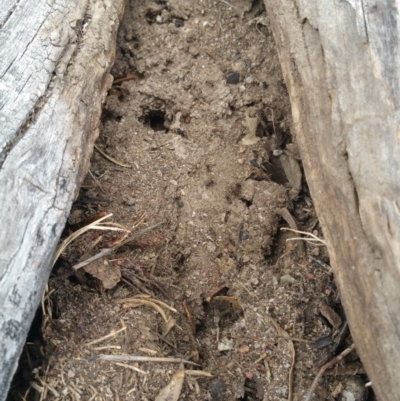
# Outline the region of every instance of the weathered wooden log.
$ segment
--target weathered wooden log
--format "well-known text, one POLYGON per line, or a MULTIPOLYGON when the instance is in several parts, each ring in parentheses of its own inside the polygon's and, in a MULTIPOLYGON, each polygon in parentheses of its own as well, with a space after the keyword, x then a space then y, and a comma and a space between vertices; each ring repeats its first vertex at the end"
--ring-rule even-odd
POLYGON ((387 0, 344 1, 340 0, 265 0, 266 6, 291 100, 294 128, 299 145, 307 178, 328 246, 332 264, 355 344, 379 400, 392 401, 400 397, 400 241, 400 62, 399 29, 400 23, 398 3, 387 0))
POLYGON ((0 233, 0 400, 4 400, 27 334, 48 278, 53 260, 53 255, 80 183, 88 169, 94 141, 97 137, 101 106, 112 81, 110 71, 115 53, 116 32, 124 9, 124 0, 72 0, 63 2, 34 0, 6 0, 0 7, 0 211, 2 226, 0 233))

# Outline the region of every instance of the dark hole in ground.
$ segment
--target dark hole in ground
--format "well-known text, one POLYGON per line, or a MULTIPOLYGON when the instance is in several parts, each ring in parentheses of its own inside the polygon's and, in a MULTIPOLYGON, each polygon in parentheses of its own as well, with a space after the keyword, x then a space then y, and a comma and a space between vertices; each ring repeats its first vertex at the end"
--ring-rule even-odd
POLYGON ((167 127, 165 125, 165 113, 164 111, 154 110, 150 110, 144 115, 143 119, 143 123, 151 128, 154 132, 161 131, 167 131, 167 127))
POLYGON ((264 391, 261 383, 259 379, 254 375, 252 378, 246 378, 244 386, 244 393, 243 397, 239 398, 239 400, 248 401, 255 401, 262 400, 264 395, 264 391))

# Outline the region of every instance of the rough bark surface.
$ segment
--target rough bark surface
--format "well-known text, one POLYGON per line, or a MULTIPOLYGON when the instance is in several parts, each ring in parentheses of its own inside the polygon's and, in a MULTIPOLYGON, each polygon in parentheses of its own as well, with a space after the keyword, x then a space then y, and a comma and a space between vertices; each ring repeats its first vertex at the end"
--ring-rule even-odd
POLYGON ((364 364, 378 399, 384 401, 398 399, 400 392, 400 371, 397 364, 400 359, 400 146, 400 104, 399 11, 398 4, 391 1, 320 0, 316 2, 308 0, 265 0, 291 100, 294 125, 309 185, 328 245, 332 264, 357 350, 364 364))
POLYGON ((101 106, 112 79, 109 73, 113 62, 118 24, 123 12, 124 0, 73 0, 69 1, 5 0, 0 9, 0 213, 3 223, 0 238, 0 400, 4 400, 24 342, 48 278, 53 260, 53 255, 80 182, 88 168, 94 141, 97 137, 101 106))

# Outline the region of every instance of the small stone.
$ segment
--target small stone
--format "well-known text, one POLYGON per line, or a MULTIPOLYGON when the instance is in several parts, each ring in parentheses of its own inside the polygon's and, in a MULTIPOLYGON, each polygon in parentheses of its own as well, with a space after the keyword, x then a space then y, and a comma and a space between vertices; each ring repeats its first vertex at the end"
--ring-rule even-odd
POLYGON ((255 186, 256 182, 254 180, 250 179, 248 179, 242 184, 241 189, 240 198, 243 200, 250 202, 252 201, 255 193, 255 186))
POLYGON ((128 197, 125 201, 125 203, 129 206, 133 206, 135 204, 136 200, 132 197, 128 197))
POLYGON ((255 277, 251 279, 250 282, 251 286, 253 287, 257 287, 259 285, 259 281, 257 277, 256 279, 255 277))
POLYGON ((184 26, 184 20, 181 18, 175 18, 174 22, 175 26, 175 27, 179 28, 184 26))
POLYGON ((209 392, 212 400, 216 399, 220 399, 223 397, 224 391, 222 383, 220 380, 216 380, 211 383, 209 387, 209 392))
POLYGON ((189 51, 189 52, 193 57, 197 57, 199 54, 200 53, 198 48, 194 46, 190 46, 189 51))
POLYGON ((245 373, 245 377, 250 380, 253 378, 254 374, 254 372, 248 371, 245 373))
POLYGON ((227 80, 227 84, 238 84, 240 79, 240 73, 236 72, 233 73, 229 75, 228 74, 227 80))
POLYGON ((250 347, 247 345, 241 345, 238 350, 239 353, 242 354, 246 354, 250 351, 250 347))
POLYGON ((283 283, 290 283, 292 284, 296 282, 296 281, 291 275, 287 274, 285 275, 284 275, 280 278, 280 282, 283 283))
POLYGON ((250 261, 250 257, 248 255, 244 255, 242 258, 242 262, 245 263, 249 262, 250 261))
POLYGON ((368 394, 368 389, 364 385, 363 381, 356 377, 348 377, 343 382, 343 386, 344 388, 341 394, 344 401, 366 401, 368 394))
POLYGON ((226 351, 231 350, 234 348, 234 344, 232 339, 223 338, 218 344, 218 351, 226 351))
POLYGON ((278 387, 275 389, 276 393, 282 397, 286 397, 288 391, 288 387, 287 385, 283 385, 285 386, 278 387))
POLYGON ((239 165, 243 165, 244 164, 244 160, 245 159, 241 158, 237 160, 237 162, 239 165))

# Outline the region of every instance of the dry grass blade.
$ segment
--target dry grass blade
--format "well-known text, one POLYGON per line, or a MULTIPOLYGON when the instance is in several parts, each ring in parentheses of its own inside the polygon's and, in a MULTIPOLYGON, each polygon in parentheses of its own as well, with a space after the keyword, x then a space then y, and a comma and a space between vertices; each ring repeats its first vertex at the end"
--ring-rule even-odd
POLYGON ((119 333, 127 329, 124 327, 120 329, 98 339, 92 341, 84 345, 88 346, 92 345, 97 344, 109 338, 113 337, 119 333))
POLYGON ((155 399, 155 401, 178 401, 182 389, 185 376, 185 370, 180 370, 174 374, 170 381, 160 392, 155 399))
POLYGON ((350 347, 346 348, 343 352, 321 367, 312 384, 312 385, 305 398, 304 401, 310 401, 313 395, 320 378, 327 369, 335 364, 339 362, 355 348, 356 347, 353 343, 350 347))
POLYGON ((279 337, 281 337, 286 340, 288 340, 289 347, 291 351, 292 357, 292 361, 289 373, 289 391, 287 400, 292 401, 293 399, 293 383, 294 375, 295 355, 296 357, 295 352, 294 345, 292 340, 286 331, 282 329, 279 325, 274 319, 269 316, 267 316, 267 318, 274 326, 277 332, 279 337))
POLYGON ((140 299, 138 299, 133 302, 131 301, 123 306, 125 308, 131 308, 129 307, 135 308, 142 305, 146 305, 151 307, 155 309, 163 318, 166 323, 168 323, 168 317, 160 306, 150 300, 140 299))
POLYGON ((173 312, 177 313, 177 310, 174 308, 161 301, 155 299, 151 299, 151 297, 149 295, 145 294, 139 294, 134 297, 122 299, 118 299, 113 302, 115 302, 119 304, 124 303, 135 302, 139 299, 148 299, 155 303, 168 309, 172 311, 173 312))
POLYGON ((163 222, 160 222, 154 225, 143 229, 134 233, 127 238, 120 242, 112 248, 108 248, 104 249, 97 254, 90 258, 73 266, 73 269, 77 270, 87 265, 92 262, 101 258, 107 256, 113 252, 120 247, 127 244, 128 243, 147 232, 156 228, 163 224, 163 222))
POLYGON ((93 356, 91 357, 77 358, 78 360, 95 361, 100 361, 121 362, 125 361, 142 362, 148 362, 171 363, 181 363, 188 364, 196 366, 201 366, 194 362, 181 359, 182 358, 166 357, 151 357, 145 356, 123 355, 102 355, 93 356))
POLYGON ((118 362, 114 362, 115 365, 126 368, 133 370, 141 374, 146 375, 148 374, 144 371, 134 366, 118 362))
POLYGON ((306 235, 312 238, 301 238, 303 237, 293 238, 288 239, 285 241, 297 240, 301 240, 313 242, 319 242, 326 246, 326 241, 319 238, 313 234, 308 232, 301 231, 289 228, 283 227, 281 230, 294 232, 300 234, 306 235))
POLYGON ((110 227, 108 223, 99 224, 104 220, 112 216, 112 214, 109 214, 81 228, 69 236, 64 240, 60 244, 56 252, 53 263, 53 267, 59 257, 70 244, 77 238, 83 234, 87 231, 92 230, 118 231, 130 231, 119 227, 110 227))

